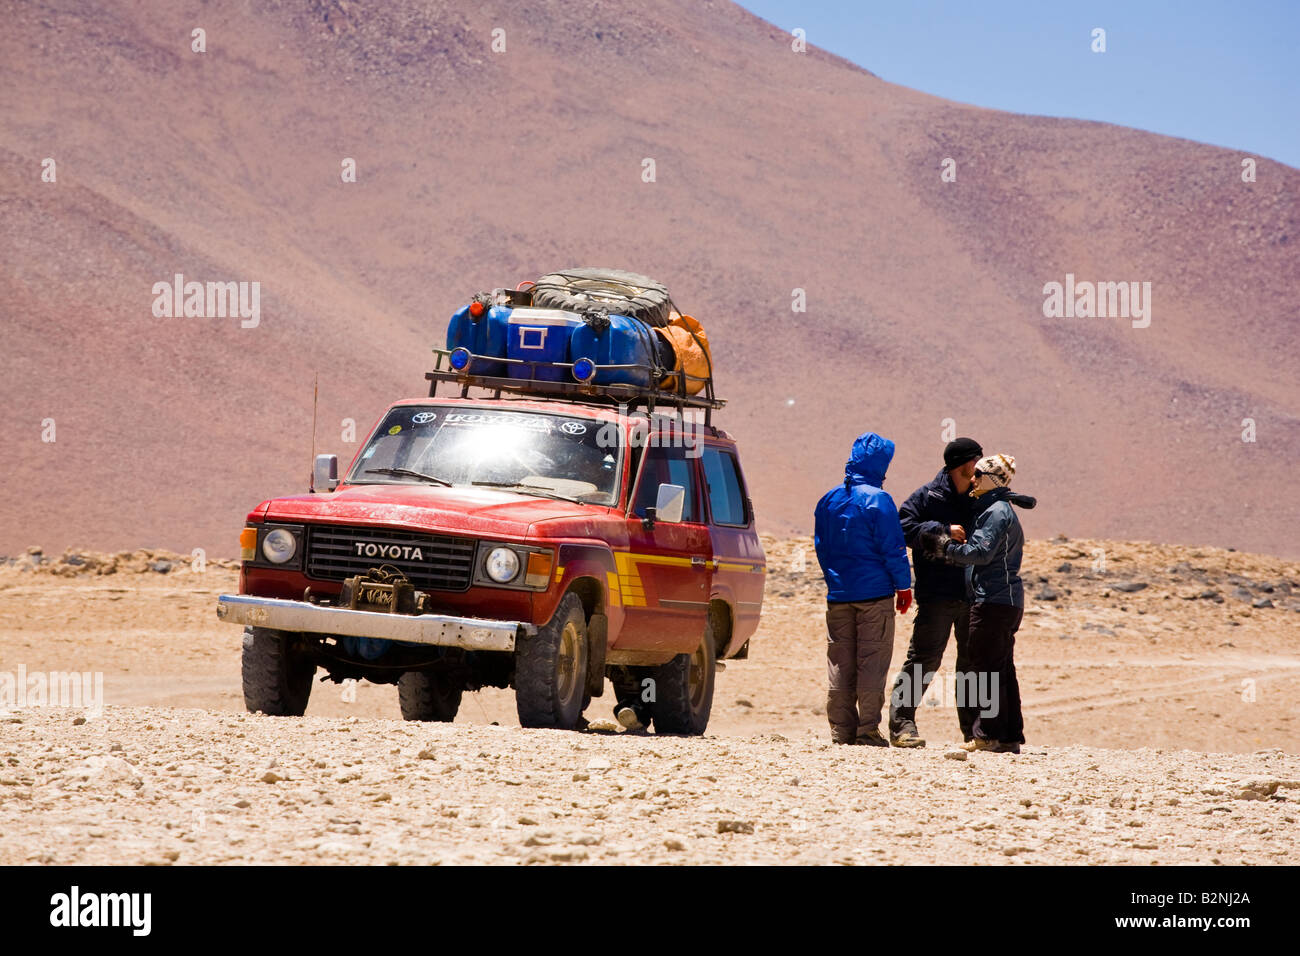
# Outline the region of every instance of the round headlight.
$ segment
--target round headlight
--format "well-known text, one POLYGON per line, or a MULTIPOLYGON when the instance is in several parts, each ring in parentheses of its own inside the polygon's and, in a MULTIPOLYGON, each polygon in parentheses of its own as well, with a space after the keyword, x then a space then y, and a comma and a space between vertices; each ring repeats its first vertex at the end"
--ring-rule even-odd
POLYGON ((262 544, 262 551, 267 560, 273 563, 282 564, 290 560, 296 552, 297 542, 293 534, 282 528, 271 530, 264 538, 262 544))
POLYGON ((508 548, 498 547, 488 553, 485 563, 485 569, 489 577, 497 583, 507 583, 516 577, 520 568, 519 558, 515 551, 508 548))

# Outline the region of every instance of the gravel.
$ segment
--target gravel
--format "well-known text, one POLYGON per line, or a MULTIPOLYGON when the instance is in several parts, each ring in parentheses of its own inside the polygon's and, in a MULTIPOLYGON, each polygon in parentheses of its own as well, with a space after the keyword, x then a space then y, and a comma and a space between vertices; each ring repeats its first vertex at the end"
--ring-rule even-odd
POLYGON ((1276 751, 1231 755, 1145 749, 1121 751, 1079 746, 1029 747, 1020 755, 846 747, 776 736, 685 738, 576 733, 478 725, 416 724, 380 719, 281 718, 153 707, 113 707, 77 726, 68 711, 49 708, 9 716, 0 757, 0 864, 212 864, 225 863, 362 864, 492 863, 851 863, 1300 864, 1300 757, 1276 751))

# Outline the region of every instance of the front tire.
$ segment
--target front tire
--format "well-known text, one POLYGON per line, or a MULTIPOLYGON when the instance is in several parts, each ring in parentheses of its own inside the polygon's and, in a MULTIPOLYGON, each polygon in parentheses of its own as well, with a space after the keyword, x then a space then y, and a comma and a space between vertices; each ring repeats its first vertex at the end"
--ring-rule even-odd
POLYGON ((681 654, 654 670, 655 700, 650 705, 655 733, 698 736, 704 734, 709 720, 714 692, 716 670, 712 628, 709 628, 695 651, 689 654, 681 654))
POLYGON ((579 596, 569 592, 561 600, 551 620, 531 638, 526 638, 515 647, 515 691, 518 716, 522 727, 573 728, 577 725, 587 698, 585 693, 588 649, 585 613, 579 596))
POLYGON ((307 706, 317 665, 309 659, 301 634, 248 626, 243 637, 241 669, 244 697, 247 710, 253 713, 259 712, 273 716, 303 716, 307 706))
POLYGON ((402 675, 398 682, 399 701, 403 719, 411 721, 440 722, 450 722, 455 719, 462 699, 463 687, 453 678, 442 672, 434 671, 408 671, 402 675))

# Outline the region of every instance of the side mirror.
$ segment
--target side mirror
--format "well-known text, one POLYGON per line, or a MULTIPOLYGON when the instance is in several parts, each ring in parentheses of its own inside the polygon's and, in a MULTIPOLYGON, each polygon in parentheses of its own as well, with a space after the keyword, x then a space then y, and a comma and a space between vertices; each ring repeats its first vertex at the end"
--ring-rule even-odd
POLYGON ((328 454, 316 455, 313 468, 312 481, 310 490, 314 493, 318 491, 334 491, 339 484, 338 471, 338 459, 336 455, 328 454))
POLYGON ((655 510, 655 520, 669 523, 681 523, 685 500, 685 487, 678 485, 663 483, 658 486, 655 510))

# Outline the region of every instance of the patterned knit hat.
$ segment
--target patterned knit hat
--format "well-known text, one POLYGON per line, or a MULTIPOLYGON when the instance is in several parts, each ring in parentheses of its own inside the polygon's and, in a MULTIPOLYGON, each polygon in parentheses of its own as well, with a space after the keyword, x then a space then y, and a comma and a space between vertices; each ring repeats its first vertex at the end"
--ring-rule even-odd
POLYGON ((977 498, 994 489, 1008 487, 1016 469, 1014 457, 1004 454, 993 454, 980 459, 976 465, 976 478, 971 488, 971 496, 977 498))

